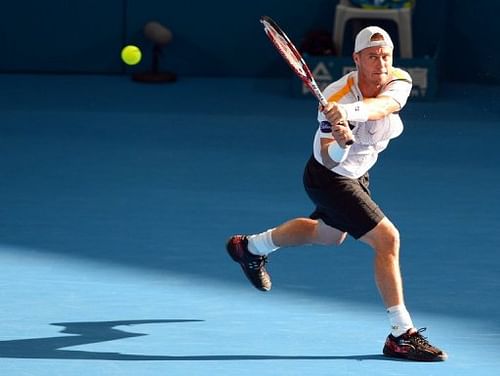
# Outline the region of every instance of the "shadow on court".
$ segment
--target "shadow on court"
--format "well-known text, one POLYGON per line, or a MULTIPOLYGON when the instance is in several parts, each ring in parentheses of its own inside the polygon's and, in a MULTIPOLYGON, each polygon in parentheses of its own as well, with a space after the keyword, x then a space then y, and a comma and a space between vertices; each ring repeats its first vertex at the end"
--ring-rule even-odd
POLYGON ((138 361, 202 361, 267 360, 354 360, 358 361, 373 360, 398 361, 397 359, 391 359, 378 354, 338 356, 297 356, 275 355, 191 355, 179 356, 157 355, 138 355, 107 352, 75 351, 64 349, 70 347, 97 343, 147 335, 147 334, 129 332, 114 328, 120 326, 147 324, 162 324, 203 322, 203 320, 192 320, 188 319, 174 320, 163 319, 161 320, 139 320, 54 323, 52 325, 65 327, 61 332, 72 336, 63 336, 4 341, 0 341, 0 358, 45 359, 72 359, 138 361))

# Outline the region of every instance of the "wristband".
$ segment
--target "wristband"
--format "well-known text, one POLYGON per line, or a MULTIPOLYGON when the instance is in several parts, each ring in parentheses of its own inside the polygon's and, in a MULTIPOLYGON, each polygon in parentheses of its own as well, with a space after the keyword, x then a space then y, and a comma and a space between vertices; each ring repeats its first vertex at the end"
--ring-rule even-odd
POLYGON ((362 122, 366 122, 368 119, 368 112, 367 107, 362 101, 352 103, 348 104, 341 104, 342 108, 346 111, 347 120, 352 121, 362 122))
POLYGON ((338 163, 342 162, 346 159, 350 146, 345 147, 347 148, 343 148, 336 142, 332 142, 328 147, 328 154, 332 160, 338 163))

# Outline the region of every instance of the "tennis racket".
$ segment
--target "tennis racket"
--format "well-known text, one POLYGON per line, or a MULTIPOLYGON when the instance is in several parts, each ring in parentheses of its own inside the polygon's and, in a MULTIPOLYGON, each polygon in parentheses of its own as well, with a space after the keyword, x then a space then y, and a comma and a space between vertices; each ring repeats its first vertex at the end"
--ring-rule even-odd
MULTIPOLYGON (((317 84, 312 73, 306 63, 297 49, 281 28, 268 16, 262 16, 260 20, 264 27, 264 31, 272 43, 291 68, 318 100, 322 106, 327 106, 328 102, 322 93, 317 84)), ((351 145, 354 140, 348 140, 345 144, 351 145)))

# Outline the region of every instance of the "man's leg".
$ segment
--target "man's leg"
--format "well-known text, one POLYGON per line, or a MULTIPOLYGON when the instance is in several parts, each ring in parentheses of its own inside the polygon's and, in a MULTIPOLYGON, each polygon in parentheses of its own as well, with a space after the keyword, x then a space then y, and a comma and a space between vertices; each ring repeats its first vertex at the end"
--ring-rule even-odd
POLYGON ((270 253, 282 247, 298 246, 307 244, 340 245, 345 238, 347 234, 327 225, 321 220, 315 220, 307 218, 295 218, 277 227, 258 234, 248 236, 244 235, 235 235, 230 238, 226 244, 226 248, 230 256, 235 262, 239 263, 245 274, 252 284, 258 289, 264 291, 269 291, 272 285, 270 276, 266 269, 267 257, 270 253))
POLYGON ((385 217, 376 227, 360 238, 360 240, 370 245, 375 250, 375 257, 374 266, 376 283, 386 307, 391 307, 400 305, 404 305, 403 288, 399 262, 399 248, 400 246, 399 233, 395 226, 385 217))
POLYGON ((340 245, 346 237, 346 233, 325 224, 322 220, 318 220, 306 218, 296 218, 284 223, 276 228, 272 232, 272 238, 275 245, 279 247, 285 247, 309 244, 330 245, 340 245))
POLYGON ((399 233, 395 226, 385 217, 375 228, 359 239, 370 245, 375 250, 375 260, 374 265, 376 282, 381 295, 387 309, 392 331, 387 338, 384 346, 383 353, 388 356, 420 361, 442 361, 447 359, 447 354, 439 349, 431 345, 421 333, 425 328, 417 331, 414 327, 410 316, 404 304, 403 287, 399 263, 399 233))
POLYGON ((399 237, 399 233, 395 226, 391 223, 387 217, 384 217, 376 227, 360 238, 360 240, 370 245, 375 250, 374 268, 375 280, 381 296, 386 307, 391 325, 391 333, 396 337, 405 333, 409 330, 415 330, 409 313, 406 308, 404 300, 402 279, 400 270, 399 257, 400 242, 399 237))

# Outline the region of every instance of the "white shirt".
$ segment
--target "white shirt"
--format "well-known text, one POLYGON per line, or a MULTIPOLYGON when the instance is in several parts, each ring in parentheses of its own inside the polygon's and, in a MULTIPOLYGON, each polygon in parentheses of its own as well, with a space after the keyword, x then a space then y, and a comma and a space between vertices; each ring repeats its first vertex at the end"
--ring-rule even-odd
MULTIPOLYGON (((379 154, 386 148, 390 140, 399 136, 403 130, 403 123, 397 113, 393 113, 379 120, 371 120, 364 122, 349 122, 354 126, 353 131, 355 142, 350 148, 346 159, 331 170, 338 174, 352 178, 358 178, 365 174, 376 162, 379 154)), ((337 81, 331 84, 325 89, 323 94, 327 100, 343 104, 351 103, 364 100, 358 86, 358 75, 356 70, 347 74, 337 81)), ((388 96, 394 98, 399 104, 401 109, 406 103, 412 87, 410 75, 404 70, 397 68, 393 68, 389 76, 388 82, 382 88, 379 96, 388 96)), ((322 112, 318 112, 319 126, 313 141, 313 154, 318 163, 323 164, 320 152, 320 138, 334 139, 331 132, 322 131, 321 123, 327 119, 322 112)))

